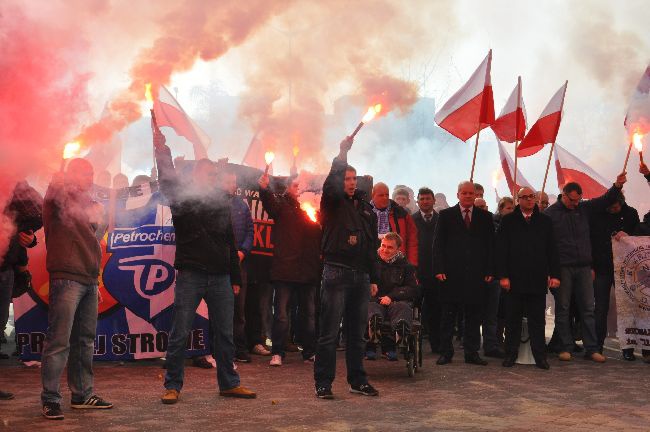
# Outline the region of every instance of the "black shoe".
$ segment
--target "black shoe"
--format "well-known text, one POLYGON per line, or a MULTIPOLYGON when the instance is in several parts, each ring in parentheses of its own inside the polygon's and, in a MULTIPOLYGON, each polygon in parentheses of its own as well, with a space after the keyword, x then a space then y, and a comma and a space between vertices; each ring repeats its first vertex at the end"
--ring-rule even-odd
POLYGON ((10 400, 14 398, 14 396, 12 393, 8 392, 0 391, 0 400, 10 400))
POLYGON ((245 363, 250 363, 251 361, 251 357, 248 353, 244 352, 242 352, 236 354, 234 359, 236 362, 245 363))
POLYGON ((634 350, 632 349, 623 349, 622 351, 623 359, 627 361, 635 361, 636 359, 635 355, 634 354, 634 350))
POLYGON ((98 396, 92 394, 86 401, 80 402, 71 401, 71 408, 76 409, 108 409, 113 408, 113 404, 104 400, 98 396))
POLYGON ((484 355, 487 357, 498 358, 505 358, 505 353, 501 350, 497 348, 492 350, 486 351, 484 351, 484 355))
POLYGON ((64 416, 59 404, 55 403, 44 403, 42 409, 42 414, 45 418, 53 420, 63 420, 64 416))
POLYGON ((350 386, 350 393, 361 394, 361 395, 370 396, 378 396, 379 392, 371 385, 369 383, 365 383, 358 386, 353 386, 355 385, 350 386))
POLYGON ((488 365, 488 362, 481 358, 478 353, 473 353, 475 354, 466 355, 465 358, 465 363, 484 366, 488 365))
POLYGON ((440 356, 436 362, 437 365, 444 365, 448 364, 452 362, 452 357, 448 355, 444 355, 444 354, 440 356))
POLYGON ((203 357, 197 357, 193 358, 192 363, 193 366, 205 369, 211 369, 214 367, 213 366, 206 358, 202 356, 203 357))
POLYGON ((316 395, 318 398, 325 399, 334 399, 334 396, 331 390, 331 388, 327 387, 317 387, 316 390, 316 395))
POLYGON ((536 367, 545 370, 549 370, 550 368, 550 366, 547 360, 545 359, 539 359, 541 360, 536 360, 536 367))
POLYGON ((514 366, 516 361, 516 357, 507 357, 503 360, 502 365, 504 367, 510 368, 514 366))

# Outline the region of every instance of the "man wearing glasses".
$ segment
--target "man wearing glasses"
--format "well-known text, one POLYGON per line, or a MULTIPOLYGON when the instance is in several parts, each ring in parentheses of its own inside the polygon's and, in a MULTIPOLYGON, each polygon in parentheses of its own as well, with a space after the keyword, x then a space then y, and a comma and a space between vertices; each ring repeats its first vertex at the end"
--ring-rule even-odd
POLYGON ((555 294, 556 311, 555 324, 562 345, 559 360, 570 361, 574 343, 569 320, 569 312, 572 294, 580 312, 585 358, 600 363, 605 362, 605 358, 599 351, 595 330, 592 255, 590 236, 590 218, 594 211, 603 211, 618 199, 623 185, 626 181, 626 173, 620 173, 612 187, 603 196, 582 202, 582 188, 578 183, 570 182, 565 184, 557 201, 545 211, 552 221, 559 254, 561 283, 555 294))
POLYGON ((515 210, 503 217, 497 233, 496 255, 497 273, 501 288, 505 291, 504 296, 506 315, 506 334, 505 339, 506 355, 502 365, 506 367, 512 367, 516 361, 521 337, 522 316, 527 316, 531 347, 537 367, 547 370, 549 365, 546 359, 545 332, 545 317, 546 295, 548 288, 556 289, 560 284, 560 269, 557 249, 553 234, 553 223, 547 215, 541 213, 536 203, 536 194, 531 188, 525 187, 519 191, 515 210))

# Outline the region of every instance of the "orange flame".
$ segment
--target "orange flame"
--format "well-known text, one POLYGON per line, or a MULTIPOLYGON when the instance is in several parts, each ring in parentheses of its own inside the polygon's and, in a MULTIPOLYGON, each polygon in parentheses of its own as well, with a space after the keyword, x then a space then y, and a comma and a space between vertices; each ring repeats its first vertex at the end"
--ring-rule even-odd
POLYGON ((67 142, 64 148, 63 155, 63 159, 70 159, 75 157, 78 156, 81 149, 81 145, 79 141, 77 141, 67 142))
POLYGON ((305 211, 307 215, 312 222, 317 222, 316 211, 316 210, 312 205, 312 204, 308 202, 305 202, 301 203, 301 209, 305 211))
POLYGON ((293 150, 293 156, 296 157, 297 157, 300 149, 299 148, 297 145, 294 145, 293 150))
POLYGON ((368 110, 364 116, 363 117, 361 122, 366 123, 370 121, 375 118, 376 115, 380 112, 382 108, 382 104, 377 104, 369 107, 368 110))
POLYGON ((642 152, 643 148, 643 145, 642 140, 644 136, 643 134, 639 133, 637 128, 637 131, 634 132, 633 137, 633 143, 635 148, 638 152, 642 152))
POLYGON ((502 173, 499 169, 495 169, 492 173, 492 184, 493 188, 496 188, 498 184, 498 183, 502 177, 502 173))
POLYGON ((150 110, 153 109, 154 101, 153 103, 153 98, 151 90, 151 83, 146 83, 145 86, 145 98, 147 102, 147 106, 150 110))
POLYGON ((275 155, 274 152, 270 151, 267 151, 264 156, 266 164, 269 165, 271 164, 274 159, 275 155))

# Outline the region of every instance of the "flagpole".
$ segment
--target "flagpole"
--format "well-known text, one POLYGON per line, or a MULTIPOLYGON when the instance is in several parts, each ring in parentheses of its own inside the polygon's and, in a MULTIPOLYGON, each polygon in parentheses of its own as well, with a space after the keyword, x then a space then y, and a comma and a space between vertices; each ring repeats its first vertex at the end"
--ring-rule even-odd
POLYGON ((517 169, 518 163, 518 148, 519 142, 517 139, 515 142, 515 152, 514 167, 513 182, 513 186, 512 197, 514 198, 516 194, 517 184, 517 173, 518 167, 517 169))
POLYGON ((551 159, 554 151, 555 142, 553 142, 551 148, 549 155, 545 174, 543 184, 540 195, 540 201, 543 194, 545 190, 545 187, 547 180, 550 164, 551 159))
POLYGON ((477 154, 477 150, 479 141, 480 132, 481 128, 480 129, 480 124, 479 122, 478 132, 477 130, 475 145, 471 170, 470 180, 473 184, 473 179, 475 167, 475 163, 477 154))

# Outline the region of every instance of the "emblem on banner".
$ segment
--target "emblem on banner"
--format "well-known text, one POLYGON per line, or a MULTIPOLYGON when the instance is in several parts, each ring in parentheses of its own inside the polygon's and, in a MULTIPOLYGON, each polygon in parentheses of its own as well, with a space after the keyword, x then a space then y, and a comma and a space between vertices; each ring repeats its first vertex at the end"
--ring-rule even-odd
POLYGON ((645 311, 650 311, 650 248, 643 246, 639 246, 625 256, 619 271, 619 278, 622 288, 629 298, 645 311))

